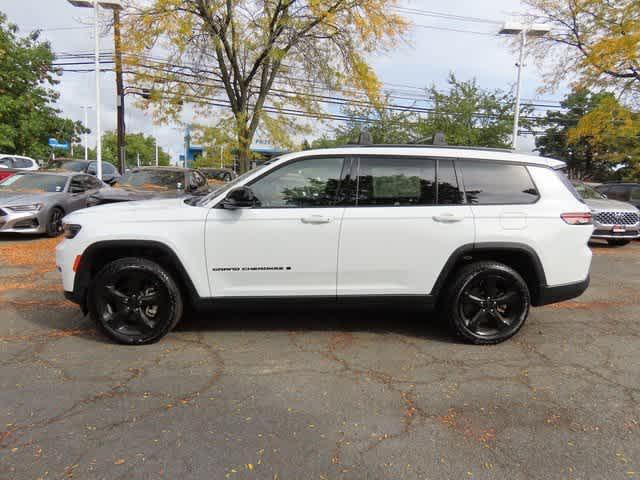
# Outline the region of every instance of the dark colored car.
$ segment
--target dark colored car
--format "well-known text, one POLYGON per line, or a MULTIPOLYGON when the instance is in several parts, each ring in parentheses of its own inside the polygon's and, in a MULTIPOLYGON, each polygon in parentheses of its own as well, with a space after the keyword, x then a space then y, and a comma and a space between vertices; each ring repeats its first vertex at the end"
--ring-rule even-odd
POLYGON ((208 181, 212 181, 215 183, 216 181, 223 182, 229 182, 237 177, 237 174, 233 170, 225 168, 199 168, 198 170, 206 177, 208 181))
POLYGON ((601 193, 605 194, 608 198, 622 201, 630 203, 640 209, 640 183, 607 183, 594 188, 601 193))
MULTIPOLYGON (((95 176, 97 173, 97 162, 94 160, 84 161, 86 160, 62 159, 48 161, 47 168, 52 169, 86 173, 95 176)), ((120 174, 114 165, 108 162, 102 161, 102 180, 106 183, 110 185, 117 181, 120 176, 120 174)))
POLYGON ((206 178, 198 170, 173 167, 140 167, 133 169, 122 176, 110 187, 104 188, 94 194, 89 200, 89 206, 112 203, 160 198, 171 198, 192 195, 203 195, 209 192, 209 188, 206 178))

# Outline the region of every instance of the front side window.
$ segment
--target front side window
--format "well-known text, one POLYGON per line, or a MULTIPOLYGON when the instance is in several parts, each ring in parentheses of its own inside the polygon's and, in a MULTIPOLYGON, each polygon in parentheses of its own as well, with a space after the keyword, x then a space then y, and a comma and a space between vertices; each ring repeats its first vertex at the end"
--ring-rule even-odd
POLYGON ((344 159, 340 158, 314 158, 291 163, 276 169, 249 185, 258 200, 258 206, 262 208, 295 208, 326 207, 335 206, 344 159))
POLYGON ((536 202, 539 197, 538 192, 525 166, 505 163, 495 163, 479 160, 463 160, 455 163, 460 167, 468 204, 480 205, 521 204, 528 204, 536 202))
POLYGON ((33 166, 31 160, 17 157, 19 158, 15 158, 15 160, 14 164, 15 168, 30 168, 33 166))
POLYGON ((435 159, 409 158, 365 157, 360 159, 358 174, 358 187, 357 200, 358 206, 398 206, 431 205, 435 204, 435 159))

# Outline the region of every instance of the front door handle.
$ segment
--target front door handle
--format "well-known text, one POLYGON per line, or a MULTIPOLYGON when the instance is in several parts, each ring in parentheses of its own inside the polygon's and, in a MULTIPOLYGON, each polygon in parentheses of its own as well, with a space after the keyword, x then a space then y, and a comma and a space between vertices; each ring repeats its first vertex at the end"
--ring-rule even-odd
POLYGON ((307 224, 323 224, 330 223, 332 219, 330 217, 319 215, 312 215, 301 218, 302 223, 307 224))
POLYGON ((442 214, 433 216, 433 219, 438 222, 445 223, 452 223, 459 222, 463 220, 464 220, 464 216, 457 215, 452 213, 444 213, 442 214))

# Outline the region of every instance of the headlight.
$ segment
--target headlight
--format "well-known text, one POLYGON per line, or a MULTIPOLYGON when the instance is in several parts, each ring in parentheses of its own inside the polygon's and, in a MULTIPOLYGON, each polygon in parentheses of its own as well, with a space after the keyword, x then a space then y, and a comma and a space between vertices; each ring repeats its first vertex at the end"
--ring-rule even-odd
POLYGON ((29 205, 24 205, 12 206, 6 207, 9 209, 16 212, 24 212, 37 211, 41 210, 43 205, 41 204, 27 204, 29 205))
POLYGON ((73 239, 79 233, 81 229, 81 225, 75 224, 69 224, 65 223, 64 225, 63 223, 63 234, 65 238, 69 239, 73 239))

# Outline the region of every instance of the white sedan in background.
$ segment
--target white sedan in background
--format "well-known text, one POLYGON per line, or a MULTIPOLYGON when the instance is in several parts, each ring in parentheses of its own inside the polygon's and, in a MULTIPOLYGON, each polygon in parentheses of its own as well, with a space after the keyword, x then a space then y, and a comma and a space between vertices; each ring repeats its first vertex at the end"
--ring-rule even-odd
POLYGON ((28 171, 32 171, 39 170, 39 166, 36 160, 29 157, 14 155, 0 154, 0 168, 11 169, 15 169, 28 171))

